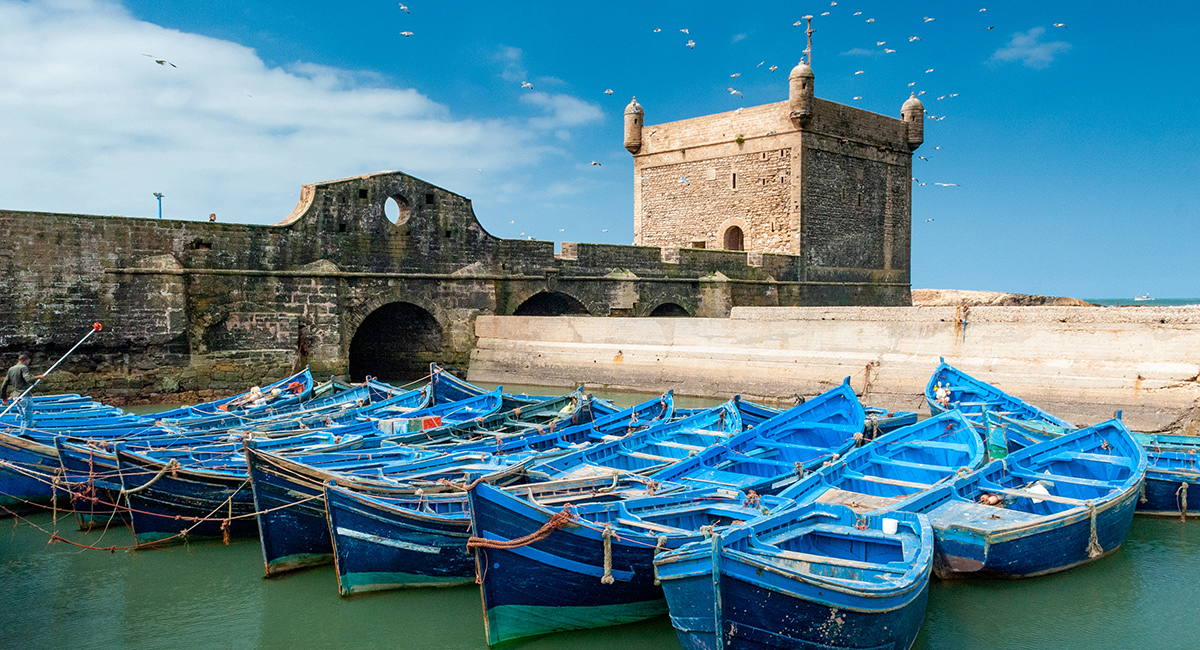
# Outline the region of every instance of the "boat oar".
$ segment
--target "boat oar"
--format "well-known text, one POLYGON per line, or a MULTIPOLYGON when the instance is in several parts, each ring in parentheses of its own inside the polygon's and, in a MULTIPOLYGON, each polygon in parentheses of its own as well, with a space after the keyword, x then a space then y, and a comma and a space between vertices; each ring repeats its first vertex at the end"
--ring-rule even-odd
POLYGON ((44 377, 48 375, 91 336, 102 329, 101 323, 95 322, 87 334, 50 367, 46 372, 41 374, 38 379, 23 392, 12 400, 0 414, 1 417, 8 413, 12 406, 32 391, 44 377))

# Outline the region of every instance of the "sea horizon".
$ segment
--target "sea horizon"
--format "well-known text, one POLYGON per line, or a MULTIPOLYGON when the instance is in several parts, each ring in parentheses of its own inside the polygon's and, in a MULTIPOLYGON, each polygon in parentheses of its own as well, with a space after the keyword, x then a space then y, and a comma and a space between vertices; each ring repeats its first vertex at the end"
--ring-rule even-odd
POLYGON ((1083 298, 1085 301, 1104 306, 1126 306, 1131 305, 1154 306, 1200 306, 1200 298, 1153 298, 1149 300, 1135 300, 1134 297, 1122 297, 1120 298, 1083 298))

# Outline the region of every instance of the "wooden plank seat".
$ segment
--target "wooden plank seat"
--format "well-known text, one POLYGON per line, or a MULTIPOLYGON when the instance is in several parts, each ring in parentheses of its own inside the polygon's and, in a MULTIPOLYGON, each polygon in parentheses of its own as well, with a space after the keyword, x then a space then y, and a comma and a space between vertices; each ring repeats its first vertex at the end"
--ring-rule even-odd
POLYGON ((701 451, 707 448, 703 446, 692 445, 671 441, 662 441, 654 443, 657 445, 691 451, 701 451))
POLYGON ((656 455, 643 452, 631 451, 625 451, 621 453, 636 458, 661 462, 667 462, 674 463, 682 459, 677 458, 661 456, 656 455))
POLYGON ((883 497, 836 489, 829 489, 814 501, 821 503, 828 503, 844 505, 859 513, 869 512, 886 507, 900 501, 903 497, 883 497))
POLYGON ((678 533, 681 529, 656 524, 638 519, 639 520, 620 518, 616 521, 623 526, 641 528, 664 533, 678 533))
POLYGON ((778 558, 816 564, 823 564, 851 568, 870 570, 888 573, 906 573, 908 569, 903 567, 895 567, 884 564, 873 563, 832 557, 801 552, 771 549, 765 553, 778 558))
POLYGON ((853 472, 847 472, 846 476, 852 478, 863 480, 874 483, 912 488, 920 490, 924 490, 929 488, 931 484, 918 483, 864 474, 853 472))

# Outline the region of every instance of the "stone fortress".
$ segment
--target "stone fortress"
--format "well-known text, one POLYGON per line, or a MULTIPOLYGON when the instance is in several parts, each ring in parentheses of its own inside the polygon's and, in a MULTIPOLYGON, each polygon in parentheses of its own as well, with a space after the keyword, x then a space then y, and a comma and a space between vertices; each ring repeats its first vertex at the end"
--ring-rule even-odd
POLYGON ((819 305, 910 305, 909 255, 911 151, 921 144, 923 108, 912 98, 898 120, 814 98, 812 68, 806 61, 791 71, 789 101, 646 128, 636 101, 626 111, 625 145, 635 155, 636 246, 562 242, 505 240, 485 232, 467 198, 399 172, 383 172, 305 185, 298 206, 275 226, 0 210, 0 354, 11 357, 24 348, 34 353, 34 369, 45 369, 98 320, 106 329, 73 355, 39 390, 85 392, 105 399, 189 401, 227 393, 274 379, 306 364, 323 376, 417 378, 432 360, 462 372, 476 353, 477 317, 582 315, 638 318, 667 316, 727 318, 734 308, 819 305), (395 201, 401 217, 390 220, 384 210, 395 201))
POLYGON ((790 72, 788 100, 658 125, 644 125, 645 111, 635 98, 625 110, 624 145, 634 155, 635 245, 741 250, 802 256, 803 264, 816 278, 824 269, 854 269, 875 272, 894 281, 908 281, 910 255, 912 154, 923 142, 924 107, 914 95, 903 104, 899 120, 815 97, 810 27, 808 57, 790 72))

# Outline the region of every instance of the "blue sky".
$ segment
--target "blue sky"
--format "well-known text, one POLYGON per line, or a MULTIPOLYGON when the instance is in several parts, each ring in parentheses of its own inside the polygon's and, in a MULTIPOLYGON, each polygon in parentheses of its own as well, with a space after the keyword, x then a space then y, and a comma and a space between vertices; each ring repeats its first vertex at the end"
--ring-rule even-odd
POLYGON ((1195 32, 1200 5, 1178 1, 1140 5, 1094 2, 805 2, 407 2, 408 14, 396 2, 212 1, 202 3, 87 0, 0 2, 0 208, 153 216, 153 192, 162 192, 167 217, 272 223, 289 213, 302 183, 389 169, 403 170, 469 197, 483 225, 497 236, 618 243, 632 242, 632 160, 622 147, 622 108, 636 94, 650 124, 784 100, 787 74, 805 47, 801 16, 814 15, 817 96, 896 117, 910 90, 919 90, 931 114, 915 171, 913 226, 913 286, 1113 297, 1149 292, 1160 297, 1200 297, 1200 274, 1195 270, 1200 234, 1200 93, 1195 32))

